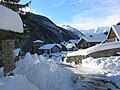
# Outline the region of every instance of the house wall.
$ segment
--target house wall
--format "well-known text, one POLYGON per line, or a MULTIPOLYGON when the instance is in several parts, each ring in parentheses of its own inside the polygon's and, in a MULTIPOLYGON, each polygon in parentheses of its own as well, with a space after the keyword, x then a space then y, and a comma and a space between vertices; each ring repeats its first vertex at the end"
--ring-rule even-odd
POLYGON ((112 28, 111 27, 107 40, 107 42, 112 42, 117 40, 117 37, 112 28))
POLYGON ((42 42, 36 42, 38 43, 33 43, 33 53, 38 53, 38 48, 44 45, 43 44, 42 42))
POLYGON ((67 58, 66 62, 73 63, 71 62, 75 62, 75 64, 81 64, 82 63, 82 59, 87 58, 84 56, 81 55, 77 56, 73 56, 67 57, 67 58))
POLYGON ((84 49, 95 45, 101 43, 99 42, 88 42, 84 40, 82 40, 76 45, 78 49, 84 49))
POLYGON ((3 40, 2 43, 3 59, 3 67, 4 67, 3 71, 5 76, 15 68, 15 59, 13 55, 13 51, 15 48, 15 40, 10 39, 8 40, 3 40))
POLYGON ((58 52, 62 51, 60 50, 62 49, 57 46, 54 46, 51 50, 52 53, 58 52))
POLYGON ((2 29, 0 29, 0 40, 12 39, 16 39, 14 38, 17 37, 17 33, 11 31, 7 31, 2 29))
POLYGON ((3 61, 2 52, 2 40, 0 40, 0 66, 1 68, 3 66, 3 62, 2 64, 3 61))
POLYGON ((48 53, 48 54, 52 53, 51 49, 39 49, 38 52, 38 54, 41 54, 48 53))
POLYGON ((75 62, 77 64, 81 64, 83 59, 90 57, 97 58, 104 57, 117 56, 118 56, 117 52, 120 52, 120 48, 115 48, 113 49, 105 50, 94 52, 85 56, 83 55, 73 56, 67 57, 67 60, 65 61, 70 62, 75 62))

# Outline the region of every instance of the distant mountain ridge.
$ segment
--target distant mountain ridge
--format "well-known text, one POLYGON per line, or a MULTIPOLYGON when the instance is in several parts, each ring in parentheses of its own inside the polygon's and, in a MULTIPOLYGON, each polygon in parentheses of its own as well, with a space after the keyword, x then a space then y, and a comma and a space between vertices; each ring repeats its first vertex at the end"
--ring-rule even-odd
POLYGON ((69 31, 73 32, 73 34, 78 36, 80 39, 82 37, 83 33, 82 33, 77 29, 69 25, 64 25, 61 27, 69 31))
POLYGON ((23 46, 22 49, 25 51, 32 51, 30 50, 32 47, 33 41, 40 39, 41 40, 45 42, 46 43, 59 43, 63 41, 67 41, 71 39, 76 39, 80 38, 72 33, 72 32, 57 26, 57 25, 54 24, 51 20, 44 16, 34 14, 28 13, 28 15, 29 19, 25 19, 23 18, 25 17, 21 16, 26 27, 28 31, 29 32, 30 32, 28 36, 29 36, 29 37, 26 42, 23 46))
POLYGON ((96 33, 101 33, 108 32, 110 27, 99 27, 93 32, 96 33))
POLYGON ((63 25, 62 28, 64 28, 70 31, 71 31, 76 34, 76 35, 80 37, 84 34, 95 34, 93 33, 97 34, 104 33, 104 32, 108 32, 109 31, 109 27, 99 27, 96 29, 87 29, 89 30, 80 29, 80 30, 73 27, 69 25, 63 25))

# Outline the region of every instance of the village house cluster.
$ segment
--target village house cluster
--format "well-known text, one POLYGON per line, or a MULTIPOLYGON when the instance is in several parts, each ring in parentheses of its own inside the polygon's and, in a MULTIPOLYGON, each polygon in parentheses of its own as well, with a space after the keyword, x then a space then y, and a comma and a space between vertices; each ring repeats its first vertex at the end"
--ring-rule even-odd
MULTIPOLYGON (((58 44, 59 43, 47 43, 46 45, 45 41, 41 40, 38 39, 38 40, 33 41, 33 45, 31 54, 32 53, 36 53, 40 55, 41 54, 48 54, 55 53, 63 51, 63 52, 66 51, 76 51, 80 49, 85 49, 96 45, 101 43, 101 44, 118 41, 120 40, 120 25, 113 25, 110 29, 108 33, 108 34, 101 33, 99 34, 83 34, 83 35, 80 39, 74 40, 76 39, 72 39, 68 41, 64 41, 58 44)), ((19 48, 20 53, 15 55, 17 55, 17 56, 21 55, 22 50, 21 52, 19 48)))

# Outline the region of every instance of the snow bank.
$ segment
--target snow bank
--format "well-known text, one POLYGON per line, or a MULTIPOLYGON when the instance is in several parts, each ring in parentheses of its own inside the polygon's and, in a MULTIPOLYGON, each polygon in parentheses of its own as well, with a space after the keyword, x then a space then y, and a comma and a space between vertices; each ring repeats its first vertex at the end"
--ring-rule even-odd
POLYGON ((15 12, 1 5, 0 6, 0 29, 3 29, 12 31, 17 32, 21 32, 19 33, 23 32, 23 24, 21 19, 19 15, 15 12))
POLYGON ((0 78, 0 90, 39 90, 36 86, 28 81, 25 77, 21 76, 16 76, 14 77, 6 77, 0 78))
POLYGON ((97 58, 99 59, 94 59, 90 57, 91 58, 83 59, 82 62, 82 67, 85 67, 94 69, 96 71, 97 70, 104 73, 104 74, 108 76, 106 79, 106 80, 111 82, 115 84, 116 86, 120 88, 120 56, 113 56, 106 58, 107 57, 97 58))
POLYGON ((36 55, 31 56, 30 53, 27 53, 24 59, 18 62, 17 65, 16 69, 14 70, 15 74, 22 75, 26 77, 29 81, 39 88, 39 90, 72 90, 72 84, 71 75, 72 75, 71 71, 62 67, 58 66, 55 61, 48 62, 47 60, 44 61, 40 59, 46 59, 40 56, 41 57, 39 57, 36 55), (39 62, 38 60, 39 59, 39 62))
POLYGON ((118 76, 112 76, 108 78, 109 82, 110 80, 111 82, 116 84, 116 86, 120 88, 120 75, 116 75, 118 76))
POLYGON ((82 62, 82 67, 86 67, 99 70, 105 70, 109 72, 119 72, 120 70, 120 56, 116 57, 118 56, 114 57, 116 56, 112 56, 107 58, 105 57, 94 59, 90 57, 91 58, 83 59, 82 62))
MULTIPOLYGON (((74 68, 70 68, 69 65, 62 64, 58 62, 53 61, 49 61, 49 59, 41 55, 39 56, 36 54, 32 55, 29 53, 27 53, 24 58, 17 62, 17 66, 15 70, 14 69, 15 76, 9 77, 1 77, 0 80, 0 90, 89 90, 89 89, 93 90, 95 88, 93 87, 89 88, 89 85, 91 85, 89 81, 92 81, 90 82, 94 81, 94 76, 96 76, 99 78, 98 76, 99 72, 96 73, 96 71, 100 70, 101 71, 105 70, 108 72, 115 73, 110 75, 106 75, 110 77, 102 77, 107 81, 109 81, 115 84, 116 84, 116 86, 120 87, 120 73, 118 73, 120 70, 120 56, 118 57, 101 58, 95 59, 92 58, 84 59, 82 64, 81 66, 83 67, 79 68, 78 67, 74 68), (85 67, 90 67, 87 69, 85 69, 85 67), (92 76, 93 76, 93 80, 92 79, 91 75, 92 76), (86 77, 87 75, 88 73, 88 77, 86 77), (89 77, 90 74, 91 76, 89 77), (85 74, 85 77, 84 76, 85 74)), ((99 85, 102 82, 97 81, 99 85)), ((101 76, 100 78, 102 78, 101 76)), ((114 90, 113 88, 112 90, 114 90)), ((1 70, 2 72, 2 69, 1 70)), ((93 84, 94 86, 94 83, 93 84)))
POLYGON ((77 51, 73 52, 67 54, 67 56, 72 56, 83 55, 87 55, 94 52, 105 50, 117 48, 120 48, 120 42, 108 42, 110 43, 99 44, 95 46, 85 49, 81 50, 81 49, 77 51))

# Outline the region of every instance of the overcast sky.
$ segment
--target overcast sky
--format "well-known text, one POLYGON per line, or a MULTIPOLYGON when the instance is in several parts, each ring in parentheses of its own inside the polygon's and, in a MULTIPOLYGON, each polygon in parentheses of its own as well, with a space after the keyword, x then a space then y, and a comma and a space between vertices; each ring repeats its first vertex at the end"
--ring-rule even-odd
MULTIPOLYGON (((120 22, 120 0, 32 0, 32 2, 30 6, 30 10, 33 12, 38 14, 47 16, 50 19, 56 24, 60 25, 63 24, 68 24, 80 29, 86 29, 95 28, 99 26, 110 26, 115 24, 119 22, 120 22)), ((29 1, 28 0, 21 0, 23 4, 24 3, 29 1)))

